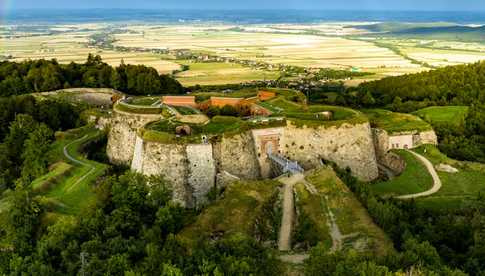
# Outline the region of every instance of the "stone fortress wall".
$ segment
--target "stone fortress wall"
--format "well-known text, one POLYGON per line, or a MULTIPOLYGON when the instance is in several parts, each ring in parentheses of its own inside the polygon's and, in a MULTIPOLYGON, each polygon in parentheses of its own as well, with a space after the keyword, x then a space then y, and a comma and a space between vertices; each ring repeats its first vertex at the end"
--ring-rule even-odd
POLYGON ((110 124, 110 130, 108 134, 107 154, 111 162, 118 165, 124 164, 125 165, 130 165, 132 160, 136 142, 137 132, 138 130, 150 122, 156 121, 161 119, 162 115, 140 114, 127 113, 114 109, 110 124))
POLYGON ((400 174, 405 168, 405 161, 398 155, 389 151, 392 149, 412 149, 420 146, 424 144, 430 144, 437 145, 437 136, 433 130, 424 131, 420 132, 416 131, 396 133, 389 134, 387 131, 380 129, 372 129, 374 141, 374 145, 376 150, 376 155, 378 163, 383 165, 392 170, 397 174, 400 174))
POLYGON ((312 128, 299 128, 290 124, 285 127, 252 130, 233 136, 222 136, 206 144, 165 144, 154 142, 144 141, 137 134, 137 129, 154 120, 154 117, 136 116, 132 114, 128 115, 117 113, 114 118, 110 131, 107 151, 111 161, 118 164, 131 165, 132 169, 146 175, 162 175, 173 185, 174 199, 182 203, 186 206, 196 206, 206 202, 206 196, 210 189, 221 183, 217 183, 217 179, 243 179, 252 180, 271 177, 271 167, 267 156, 268 150, 297 162, 307 170, 321 165, 322 160, 329 160, 344 168, 349 167, 358 178, 367 182, 378 177, 378 170, 371 129, 369 123, 364 123, 353 125, 345 123, 339 126, 312 128))

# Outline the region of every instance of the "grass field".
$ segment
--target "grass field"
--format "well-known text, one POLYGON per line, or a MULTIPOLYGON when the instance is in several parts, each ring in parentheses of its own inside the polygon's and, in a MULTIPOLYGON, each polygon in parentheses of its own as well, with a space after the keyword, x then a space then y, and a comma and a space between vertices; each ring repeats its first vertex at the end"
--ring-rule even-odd
POLYGON ((396 152, 406 161, 406 168, 402 174, 391 180, 378 182, 371 185, 371 189, 377 194, 385 197, 412 194, 422 192, 430 189, 433 185, 433 181, 431 176, 424 165, 410 153, 404 150, 400 150, 396 152))
POLYGON ((275 71, 266 71, 243 66, 239 64, 216 62, 206 63, 196 62, 192 63, 184 61, 177 61, 177 63, 184 64, 189 66, 189 70, 181 72, 176 75, 177 80, 181 82, 184 86, 205 85, 209 85, 232 84, 263 80, 271 80, 279 78, 279 72, 275 71))
POLYGON ((485 165, 477 163, 457 161, 449 158, 438 150, 435 146, 430 145, 426 145, 415 150, 426 157, 435 165, 442 163, 451 165, 459 170, 459 172, 455 174, 437 171, 442 181, 442 188, 434 195, 417 200, 418 204, 430 208, 441 209, 465 207, 468 206, 467 201, 477 198, 479 193, 485 193, 485 165))
POLYGON ((161 97, 135 97, 131 99, 129 103, 134 105, 151 106, 155 103, 161 100, 161 97))
POLYGON ((432 124, 435 123, 448 123, 457 126, 462 126, 467 115, 469 107, 463 106, 435 106, 429 107, 414 112, 415 115, 417 115, 424 120, 432 124))
POLYGON ((365 109, 367 110, 362 110, 369 118, 373 126, 379 128, 386 130, 389 134, 410 131, 424 131, 433 129, 430 125, 418 117, 414 115, 401 113, 397 113, 381 109, 365 109))
POLYGON ((94 193, 91 186, 95 179, 102 175, 107 168, 107 165, 88 160, 79 152, 80 147, 92 139, 96 138, 102 133, 94 129, 83 129, 73 137, 68 137, 59 139, 52 145, 51 155, 54 160, 58 159, 56 166, 51 167, 52 170, 47 174, 34 181, 32 185, 35 192, 36 189, 42 195, 50 199, 54 205, 55 211, 67 214, 76 214, 89 205, 94 199, 94 193), (66 148, 67 153, 74 158, 84 163, 85 165, 73 162, 64 155, 64 148, 66 148))
POLYGON ((485 52, 476 52, 460 50, 448 49, 439 49, 416 47, 400 47, 400 50, 406 55, 415 60, 429 64, 437 67, 446 66, 457 65, 465 63, 471 63, 476 62, 481 60, 485 60, 485 52))
POLYGON ((309 194, 303 187, 301 183, 296 186, 297 190, 299 203, 304 211, 316 225, 321 238, 324 245, 330 246, 332 242, 328 240, 329 236, 323 232, 328 231, 326 212, 327 206, 335 216, 335 220, 343 236, 343 248, 353 248, 359 250, 372 252, 379 255, 383 255, 393 249, 392 243, 382 230, 376 225, 373 222, 366 210, 348 189, 331 168, 322 168, 313 172, 305 178, 319 191, 317 195, 309 194))
POLYGON ((73 62, 84 63, 89 53, 102 55, 103 61, 113 66, 118 66, 122 59, 125 64, 142 64, 156 68, 161 74, 167 74, 179 69, 180 65, 168 60, 164 60, 160 55, 149 53, 123 52, 119 52, 87 47, 88 37, 96 32, 96 30, 79 30, 78 32, 62 33, 58 34, 35 36, 24 36, 10 39, 4 38, 0 38, 0 49, 3 55, 12 55, 14 61, 20 61, 30 59, 51 59, 55 58, 61 63, 68 63, 73 62))
POLYGON ((252 236, 257 232, 257 218, 263 219, 262 215, 265 204, 272 205, 271 201, 275 194, 279 192, 278 188, 281 184, 278 182, 270 180, 263 181, 241 182, 231 184, 224 192, 224 196, 207 206, 197 218, 195 222, 183 230, 178 236, 187 242, 193 242, 204 238, 208 238, 212 235, 225 235, 242 234, 252 236))
POLYGON ((148 106, 140 105, 140 107, 129 105, 123 103, 119 103, 114 106, 114 109, 124 112, 138 114, 161 114, 162 112, 162 108, 158 107, 152 107, 148 106))

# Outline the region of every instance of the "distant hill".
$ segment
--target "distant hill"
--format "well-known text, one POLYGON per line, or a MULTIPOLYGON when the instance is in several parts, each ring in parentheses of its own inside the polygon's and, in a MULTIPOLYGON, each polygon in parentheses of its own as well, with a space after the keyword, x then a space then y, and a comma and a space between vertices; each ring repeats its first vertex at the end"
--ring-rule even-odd
POLYGON ((421 39, 430 39, 453 40, 466 41, 485 42, 485 26, 474 27, 442 22, 434 23, 408 23, 389 22, 385 23, 381 23, 359 26, 355 27, 363 29, 380 34, 374 34, 377 35, 396 36, 421 39))

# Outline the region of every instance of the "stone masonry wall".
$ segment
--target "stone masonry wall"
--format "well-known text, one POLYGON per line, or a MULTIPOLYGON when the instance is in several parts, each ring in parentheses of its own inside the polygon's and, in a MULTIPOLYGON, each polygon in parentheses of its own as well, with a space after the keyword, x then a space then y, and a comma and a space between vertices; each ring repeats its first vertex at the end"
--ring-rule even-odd
POLYGON ((207 200, 206 196, 209 191, 214 187, 216 178, 216 170, 215 161, 213 158, 213 150, 211 144, 189 144, 186 148, 188 163, 188 177, 187 181, 192 191, 192 196, 194 199, 196 205, 204 204, 207 200))
POLYGON ((113 113, 113 117, 111 120, 111 127, 108 135, 107 154, 112 163, 120 165, 130 165, 131 163, 134 151, 137 134, 138 129, 150 122, 161 119, 161 115, 139 115, 121 112, 115 110, 113 113))
POLYGON ((428 144, 437 145, 438 143, 438 141, 437 136, 435 132, 431 130, 432 131, 425 131, 420 133, 421 143, 424 144, 428 144))
POLYGON ((224 137, 219 141, 215 142, 213 148, 214 157, 218 171, 226 171, 231 174, 242 179, 254 180, 260 178, 260 170, 256 154, 254 148, 254 142, 250 133, 245 133, 230 137, 224 137))
POLYGON ((376 158, 371 131, 369 123, 363 123, 355 125, 345 124, 338 127, 333 126, 327 128, 321 127, 317 129, 304 127, 300 128, 290 125, 285 129, 284 134, 281 140, 281 150, 283 155, 294 161, 298 161, 306 170, 320 165, 322 159, 333 161, 340 167, 344 168, 349 167, 355 176, 364 181, 369 181, 378 178, 378 170, 376 158))
POLYGON ((142 173, 145 175, 162 175, 172 186, 174 200, 181 203, 185 206, 192 206, 192 192, 187 182, 187 178, 189 173, 186 149, 185 145, 164 144, 149 142, 144 142, 144 155, 142 167, 143 168, 142 173))

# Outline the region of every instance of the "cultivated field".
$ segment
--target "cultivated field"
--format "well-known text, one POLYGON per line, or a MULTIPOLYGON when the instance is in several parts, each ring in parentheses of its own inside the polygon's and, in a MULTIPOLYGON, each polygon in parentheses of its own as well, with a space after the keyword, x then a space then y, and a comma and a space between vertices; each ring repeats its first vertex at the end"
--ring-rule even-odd
POLYGON ((247 82, 255 80, 270 80, 278 78, 279 73, 275 71, 265 71, 248 67, 233 63, 199 63, 187 61, 176 61, 177 63, 184 64, 189 66, 189 70, 176 74, 176 78, 185 86, 202 85, 212 85, 227 84, 247 82))
POLYGON ((415 65, 388 49, 378 47, 371 43, 363 41, 351 40, 339 37, 309 35, 305 34, 274 33, 260 32, 246 32, 236 31, 230 28, 232 26, 215 28, 208 26, 197 26, 183 25, 185 26, 136 27, 126 27, 131 32, 116 35, 116 45, 131 47, 174 49, 184 48, 196 51, 216 54, 222 56, 262 61, 275 64, 279 63, 302 66, 337 68, 347 68, 356 67, 364 69, 369 68, 389 67, 402 68, 414 68, 419 71, 419 65, 415 65))
POLYGON ((20 61, 30 59, 56 59, 61 63, 65 63, 76 62, 81 63, 85 61, 89 53, 98 54, 102 56, 104 62, 114 66, 119 65, 123 59, 126 64, 142 64, 156 68, 160 73, 165 74, 170 73, 174 70, 179 69, 179 65, 168 60, 164 60, 158 55, 150 53, 127 53, 123 52, 109 51, 93 48, 87 46, 89 36, 95 33, 95 31, 81 31, 51 35, 29 36, 11 38, 0 38, 0 48, 2 55, 11 55, 14 61, 20 61))
MULTIPOLYGON (((188 49, 194 52, 271 63, 320 68, 351 69, 376 73, 373 75, 351 80, 346 84, 355 85, 362 81, 423 71, 434 67, 474 62, 485 59, 485 47, 484 43, 455 41, 425 40, 369 36, 369 31, 356 28, 356 25, 371 23, 337 22, 339 23, 296 24, 236 25, 217 23, 141 25, 135 24, 118 25, 106 23, 50 26, 35 26, 15 29, 15 26, 0 26, 0 56, 12 56, 14 60, 46 58, 57 58, 61 63, 76 62, 83 62, 89 53, 100 54, 106 62, 112 65, 118 65, 122 59, 128 64, 142 64, 156 68, 161 73, 168 73, 180 69, 180 65, 188 61, 177 61, 168 56, 146 52, 120 52, 87 46, 90 36, 97 34, 107 34, 114 30, 115 46, 133 47, 148 49, 188 49)), ((198 84, 224 84, 276 78, 276 74, 243 67, 236 65, 213 64, 213 69, 206 65, 195 65, 188 71, 177 75, 182 83, 188 86, 198 84)))

